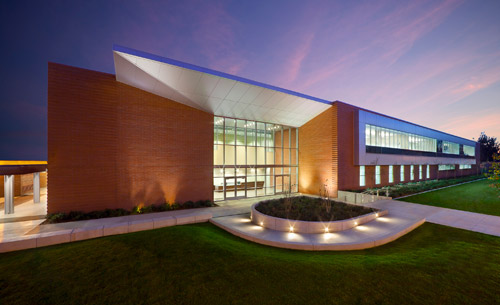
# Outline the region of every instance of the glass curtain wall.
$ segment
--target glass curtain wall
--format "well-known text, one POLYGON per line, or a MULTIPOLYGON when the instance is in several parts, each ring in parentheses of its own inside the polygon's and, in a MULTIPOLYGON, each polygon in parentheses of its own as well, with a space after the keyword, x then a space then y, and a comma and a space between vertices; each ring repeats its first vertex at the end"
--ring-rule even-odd
POLYGON ((437 152, 437 140, 423 136, 413 134, 377 126, 366 124, 365 127, 365 144, 368 146, 372 146, 393 148, 410 150, 432 152, 437 152))
POLYGON ((298 192, 298 129, 291 127, 268 123, 220 117, 214 117, 214 162, 213 185, 215 201, 240 198, 279 194, 287 191, 298 192))

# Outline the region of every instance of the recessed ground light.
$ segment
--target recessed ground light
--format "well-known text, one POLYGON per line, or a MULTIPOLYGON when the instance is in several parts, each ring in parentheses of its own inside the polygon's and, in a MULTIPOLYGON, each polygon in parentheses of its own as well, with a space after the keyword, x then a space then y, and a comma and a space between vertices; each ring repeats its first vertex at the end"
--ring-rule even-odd
POLYGON ((358 224, 358 222, 354 222, 354 225, 357 226, 358 224))
POLYGON ((293 232, 294 229, 293 226, 290 226, 290 232, 293 232))
POLYGON ((261 220, 260 225, 261 226, 263 226, 263 222, 261 220))
POLYGON ((327 226, 325 229, 325 233, 329 233, 329 228, 327 226))

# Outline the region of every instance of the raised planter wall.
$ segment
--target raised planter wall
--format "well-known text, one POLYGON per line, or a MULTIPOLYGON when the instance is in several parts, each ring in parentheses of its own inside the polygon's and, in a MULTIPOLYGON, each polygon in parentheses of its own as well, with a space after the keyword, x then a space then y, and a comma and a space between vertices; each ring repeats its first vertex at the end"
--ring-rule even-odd
POLYGON ((391 200, 392 198, 390 197, 367 194, 353 192, 343 191, 338 191, 338 195, 337 199, 344 202, 351 203, 365 203, 372 202, 380 200, 391 200))
POLYGON ((260 203, 257 203, 251 206, 251 218, 253 223, 260 226, 277 231, 290 232, 290 227, 293 227, 293 233, 326 233, 325 228, 328 228, 328 232, 336 232, 350 229, 358 225, 366 223, 375 219, 375 218, 387 215, 388 211, 387 210, 379 211, 344 220, 324 222, 293 220, 275 217, 264 214, 256 210, 255 207, 260 203))

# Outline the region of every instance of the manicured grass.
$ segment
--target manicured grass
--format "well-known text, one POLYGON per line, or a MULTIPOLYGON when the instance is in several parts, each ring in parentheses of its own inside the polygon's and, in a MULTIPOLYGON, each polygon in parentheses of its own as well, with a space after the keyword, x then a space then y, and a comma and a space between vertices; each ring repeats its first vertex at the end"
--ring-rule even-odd
POLYGON ((286 250, 263 246, 242 240, 210 224, 196 224, 152 230, 0 255, 0 304, 7 304, 202 304, 459 304, 492 304, 500 302, 500 238, 432 224, 425 224, 413 232, 390 244, 369 250, 346 252, 307 252, 286 250))
POLYGON ((482 180, 477 182, 473 182, 440 190, 434 191, 399 199, 399 200, 435 206, 474 212, 500 216, 500 199, 497 192, 488 185, 492 182, 488 180, 482 180))

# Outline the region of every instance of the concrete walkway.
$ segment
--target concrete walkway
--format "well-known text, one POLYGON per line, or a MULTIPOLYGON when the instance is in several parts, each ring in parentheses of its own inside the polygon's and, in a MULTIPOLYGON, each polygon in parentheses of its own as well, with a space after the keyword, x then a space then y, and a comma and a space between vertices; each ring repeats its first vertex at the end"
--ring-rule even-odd
MULTIPOLYGON (((43 213, 46 209, 46 196, 43 195, 40 204, 33 205, 32 200, 16 207, 16 215, 3 215, 0 224, 0 252, 6 252, 110 235, 147 230, 166 226, 208 221, 210 218, 212 223, 238 236, 257 242, 258 237, 265 237, 261 243, 280 247, 285 243, 287 248, 296 248, 301 242, 308 250, 332 250, 358 249, 381 245, 407 233, 425 221, 492 235, 500 236, 500 217, 412 203, 402 201, 386 200, 363 204, 377 209, 390 211, 388 216, 356 228, 349 232, 339 233, 317 234, 313 236, 283 232, 271 232, 250 223, 248 214, 253 203, 263 200, 262 197, 216 203, 218 207, 183 210, 137 215, 53 224, 39 225, 44 219, 25 219, 30 212, 43 213)), ((277 195, 265 199, 281 197, 277 195)))
POLYGON ((3 208, 0 212, 0 242, 4 240, 11 239, 27 234, 27 233, 40 225, 45 219, 47 208, 47 196, 46 188, 42 188, 41 191, 40 203, 33 203, 33 195, 15 197, 14 199, 15 209, 14 207, 15 214, 4 214, 3 208))
POLYGON ((379 209, 387 209, 390 215, 405 217, 410 215, 416 217, 420 217, 425 218, 427 222, 463 229, 472 231, 496 236, 500 236, 500 217, 452 209, 444 208, 393 200, 383 200, 374 202, 362 204, 364 205, 379 209))
POLYGON ((219 207, 202 208, 136 215, 69 222, 63 223, 40 225, 45 219, 24 220, 29 214, 46 213, 46 196, 42 196, 40 204, 35 204, 31 201, 23 202, 24 207, 16 208, 16 214, 2 216, 4 222, 0 224, 0 253, 45 246, 99 237, 153 229, 163 227, 202 222, 206 222, 213 217, 221 217, 248 213, 252 204, 263 199, 261 198, 254 198, 236 201, 218 202, 219 207))

